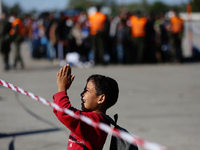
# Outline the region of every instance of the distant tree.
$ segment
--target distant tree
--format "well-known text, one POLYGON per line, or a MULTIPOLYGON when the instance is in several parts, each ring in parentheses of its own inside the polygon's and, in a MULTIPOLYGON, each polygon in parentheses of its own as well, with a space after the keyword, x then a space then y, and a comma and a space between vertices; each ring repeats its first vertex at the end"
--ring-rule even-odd
POLYGON ((6 12, 4 13, 9 14, 9 10, 10 8, 2 2, 2 12, 6 12))
POLYGON ((116 6, 116 1, 114 0, 69 0, 69 1, 66 7, 68 9, 72 9, 87 10, 89 7, 97 5, 108 6, 112 7, 112 8, 116 6))
POLYGON ((93 2, 88 0, 78 0, 80 1, 76 0, 69 0, 69 2, 66 8, 69 9, 74 9, 85 10, 89 7, 95 3, 97 2, 93 2))
POLYGON ((155 2, 149 7, 149 11, 151 12, 160 13, 166 12, 170 10, 170 6, 162 2, 157 2, 159 1, 155 2))
POLYGON ((17 3, 13 5, 10 9, 10 13, 13 14, 21 15, 23 11, 21 8, 21 6, 17 3))
POLYGON ((148 12, 149 6, 148 2, 146 1, 148 0, 142 0, 141 5, 142 6, 144 11, 147 12, 148 12))
POLYGON ((192 10, 192 12, 200 12, 200 0, 191 0, 192 10))
POLYGON ((179 12, 183 11, 181 12, 186 11, 186 5, 182 4, 181 6, 179 5, 180 6, 177 5, 171 6, 171 9, 176 11, 179 12))
POLYGON ((137 3, 132 3, 128 5, 127 4, 127 9, 131 12, 133 12, 137 10, 144 10, 143 6, 141 4, 137 3))
POLYGON ((34 9, 33 9, 28 12, 28 13, 32 15, 36 14, 38 12, 34 9))

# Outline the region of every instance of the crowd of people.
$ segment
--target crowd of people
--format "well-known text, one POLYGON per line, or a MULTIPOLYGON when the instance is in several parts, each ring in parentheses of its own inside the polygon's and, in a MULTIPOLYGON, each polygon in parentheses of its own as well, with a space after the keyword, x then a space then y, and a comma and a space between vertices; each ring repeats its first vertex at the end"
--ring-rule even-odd
POLYGON ((111 63, 116 64, 139 64, 143 63, 176 62, 180 63, 183 62, 181 43, 184 29, 184 22, 175 11, 171 11, 170 15, 166 16, 166 14, 145 14, 140 11, 128 12, 125 9, 113 17, 105 14, 100 11, 100 7, 96 7, 95 11, 89 13, 82 11, 75 15, 67 15, 63 12, 57 17, 52 13, 43 13, 38 17, 27 15, 22 19, 19 18, 15 15, 8 16, 2 15, 0 23, 0 48, 6 70, 10 69, 9 60, 10 43, 14 41, 16 48, 16 54, 13 66, 15 69, 19 60, 22 69, 24 66, 23 60, 20 53, 20 47, 22 42, 25 41, 30 44, 30 50, 32 58, 45 58, 50 60, 57 61, 60 65, 68 63, 72 65, 78 65, 82 64, 93 65, 103 65, 111 63))

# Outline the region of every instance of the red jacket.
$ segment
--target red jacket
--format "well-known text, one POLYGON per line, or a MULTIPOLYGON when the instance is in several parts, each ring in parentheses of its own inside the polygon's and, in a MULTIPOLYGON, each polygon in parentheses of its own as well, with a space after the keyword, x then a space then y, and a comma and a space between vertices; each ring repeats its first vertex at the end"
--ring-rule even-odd
MULTIPOLYGON (((63 112, 58 111, 54 109, 53 110, 53 111, 59 120, 71 131, 68 142, 67 150, 82 150, 83 148, 83 141, 89 150, 102 150, 107 136, 107 133, 106 133, 98 128, 94 128, 87 124, 77 119, 71 117, 63 112)), ((71 105, 68 97, 66 93, 67 92, 58 92, 53 96, 54 102, 62 108, 66 108, 72 110, 75 114, 79 115, 83 115, 88 117, 94 121, 97 122, 102 122, 108 124, 100 114, 93 112, 85 112, 78 110, 71 105)))

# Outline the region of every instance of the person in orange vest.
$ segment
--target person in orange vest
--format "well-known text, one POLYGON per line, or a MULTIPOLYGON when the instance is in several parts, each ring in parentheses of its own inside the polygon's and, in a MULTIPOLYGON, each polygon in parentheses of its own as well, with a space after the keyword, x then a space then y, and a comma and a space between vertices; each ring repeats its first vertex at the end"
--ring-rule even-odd
POLYGON ((16 16, 18 15, 14 14, 10 16, 10 20, 12 27, 12 29, 10 31, 10 35, 13 35, 14 36, 14 40, 13 40, 15 47, 14 65, 13 67, 16 68, 18 62, 20 62, 21 66, 21 69, 25 68, 24 67, 24 63, 20 52, 20 48, 22 41, 23 43, 25 31, 23 23, 21 19, 16 16))
POLYGON ((104 64, 104 45, 103 34, 105 29, 106 15, 100 12, 100 6, 97 6, 97 12, 93 13, 89 15, 89 25, 90 29, 91 43, 92 49, 94 52, 94 63, 97 64, 104 64))
POLYGON ((146 30, 147 18, 145 16, 144 17, 140 11, 137 11, 135 14, 135 15, 130 16, 129 20, 130 28, 131 26, 131 31, 133 47, 132 55, 135 55, 133 59, 136 59, 136 64, 137 63, 142 63, 144 58, 143 59, 144 55, 145 42, 146 30), (136 55, 136 58, 135 57, 136 55))
POLYGON ((183 19, 182 19, 179 17, 177 12, 175 10, 174 12, 174 16, 170 18, 171 30, 171 54, 172 60, 173 62, 177 62, 181 63, 183 60, 182 53, 182 49, 181 44, 182 46, 182 40, 184 28, 184 23, 183 19))

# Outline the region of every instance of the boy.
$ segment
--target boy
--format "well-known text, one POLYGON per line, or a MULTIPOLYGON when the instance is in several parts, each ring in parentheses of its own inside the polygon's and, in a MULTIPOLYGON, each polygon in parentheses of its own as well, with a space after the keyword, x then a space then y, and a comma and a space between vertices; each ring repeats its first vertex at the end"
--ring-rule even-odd
MULTIPOLYGON (((67 89, 68 90, 75 77, 71 75, 71 66, 67 65, 60 69, 61 70, 57 74, 57 78, 58 92, 53 97, 54 103, 58 104, 61 108, 66 108, 71 110, 75 113, 79 115, 80 114, 88 117, 96 122, 101 122, 106 124, 110 124, 100 115, 102 114, 106 114, 106 110, 112 106, 117 102, 118 96, 119 91, 117 82, 113 79, 105 76, 99 75, 93 75, 88 78, 86 86, 81 94, 82 107, 82 111, 78 110, 71 106, 67 93, 67 89)), ((81 121, 71 117, 63 112, 60 112, 54 109, 53 111, 57 117, 65 126, 71 130, 68 142, 67 150, 80 150, 84 149, 95 150, 102 150, 107 136, 107 133, 97 128, 94 128, 85 123, 81 121)))

